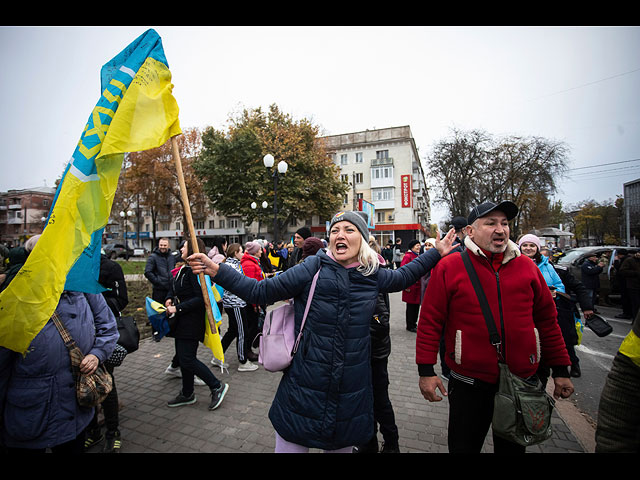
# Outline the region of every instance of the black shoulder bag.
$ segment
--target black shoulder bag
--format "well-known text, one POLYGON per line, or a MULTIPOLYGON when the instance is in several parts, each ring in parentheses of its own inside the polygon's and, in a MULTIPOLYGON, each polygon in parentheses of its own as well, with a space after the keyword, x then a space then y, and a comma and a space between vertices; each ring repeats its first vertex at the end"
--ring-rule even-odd
POLYGON ((551 417, 555 402, 553 398, 546 393, 545 387, 536 375, 526 380, 513 374, 509 369, 504 360, 501 338, 497 331, 494 320, 485 295, 469 256, 468 250, 464 250, 461 256, 479 301, 487 325, 491 344, 497 349, 499 372, 499 386, 494 399, 494 409, 492 421, 492 429, 495 435, 520 445, 527 446, 538 444, 548 439, 552 435, 551 417))

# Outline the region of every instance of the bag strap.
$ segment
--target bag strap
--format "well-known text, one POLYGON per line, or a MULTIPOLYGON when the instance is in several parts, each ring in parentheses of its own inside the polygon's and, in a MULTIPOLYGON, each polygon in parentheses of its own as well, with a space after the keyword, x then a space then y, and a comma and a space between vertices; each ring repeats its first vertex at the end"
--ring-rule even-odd
POLYGON ((53 322, 57 328, 62 338, 65 345, 69 350, 75 346, 75 342, 62 322, 55 310, 51 318, 53 322))
POLYGON ((501 338, 496 328, 494 319, 484 292, 480 284, 480 282, 476 272, 470 260, 468 251, 466 248, 461 254, 462 259, 480 304, 489 332, 489 338, 491 343, 496 349, 499 359, 503 356, 501 352, 501 338))
POLYGON ((321 268, 321 266, 318 271, 313 278, 313 280, 310 288, 308 297, 299 333, 296 340, 294 347, 292 351, 292 354, 297 351, 298 345, 301 339, 303 330, 310 307, 321 268))

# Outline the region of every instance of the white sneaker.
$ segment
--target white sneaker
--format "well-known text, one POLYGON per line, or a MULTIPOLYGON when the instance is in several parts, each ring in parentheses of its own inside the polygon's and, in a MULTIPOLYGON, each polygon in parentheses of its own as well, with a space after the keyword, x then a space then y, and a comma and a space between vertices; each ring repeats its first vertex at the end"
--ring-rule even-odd
MULTIPOLYGON (((181 371, 179 367, 173 367, 172 368, 170 364, 165 371, 165 374, 173 376, 180 378, 182 377, 181 371)), ((196 376, 194 376, 194 385, 196 385, 201 386, 206 384, 203 380, 196 376)))
POLYGON ((179 367, 175 367, 175 368, 170 365, 169 365, 165 371, 165 374, 181 378, 181 371, 179 367))
POLYGON ((248 360, 247 359, 246 363, 242 364, 239 365, 238 370, 239 372, 254 371, 258 369, 258 365, 255 364, 248 360))
POLYGON ((213 357, 210 363, 216 366, 223 368, 228 368, 228 363, 223 363, 218 359, 215 357, 213 357))

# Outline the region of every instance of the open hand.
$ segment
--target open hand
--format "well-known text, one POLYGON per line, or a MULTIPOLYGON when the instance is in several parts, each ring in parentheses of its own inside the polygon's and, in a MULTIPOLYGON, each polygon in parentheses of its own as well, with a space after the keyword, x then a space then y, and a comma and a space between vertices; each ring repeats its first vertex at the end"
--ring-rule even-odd
POLYGON ((436 238, 436 248, 442 257, 444 257, 450 253, 456 246, 452 245, 456 237, 454 228, 451 228, 444 237, 440 240, 440 232, 437 233, 436 238))

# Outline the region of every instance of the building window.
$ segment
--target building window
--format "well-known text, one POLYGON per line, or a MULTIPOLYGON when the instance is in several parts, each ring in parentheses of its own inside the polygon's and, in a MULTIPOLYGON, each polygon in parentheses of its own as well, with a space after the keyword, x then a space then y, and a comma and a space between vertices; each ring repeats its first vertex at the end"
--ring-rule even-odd
POLYGON ((239 228, 239 220, 237 219, 229 219, 229 228, 239 228))
POLYGON ((225 225, 225 221, 224 219, 220 219, 219 222, 219 228, 222 229, 226 228, 225 225))
POLYGON ((176 224, 176 230, 180 230, 181 229, 181 225, 179 221, 176 221, 175 226, 176 224))
POLYGON ((341 177, 341 181, 345 183, 349 183, 349 175, 347 174, 342 174, 341 177))
POLYGON ((363 153, 361 152, 357 152, 355 155, 355 163, 363 163, 363 153))
POLYGON ((371 168, 371 176, 372 180, 383 179, 393 178, 393 166, 378 166, 371 168))
POLYGON ((209 220, 209 227, 207 228, 211 229, 214 229, 215 227, 215 220, 209 220))
POLYGON ((341 154, 340 159, 341 157, 341 165, 347 165, 348 161, 347 160, 347 154, 341 154))
POLYGON ((372 199, 375 203, 375 201, 385 201, 394 199, 394 188, 380 188, 378 189, 372 189, 371 191, 372 199))
POLYGON ((384 212, 376 212, 376 219, 377 223, 381 223, 385 222, 386 213, 384 212))
POLYGON ((360 184, 363 183, 363 173, 355 173, 354 176, 354 180, 356 184, 360 184))
POLYGON ((204 229, 204 221, 195 221, 194 224, 194 228, 197 229, 204 229))
POLYGON ((376 159, 388 159, 389 157, 389 151, 387 150, 379 150, 381 151, 376 151, 376 159))
POLYGON ((47 199, 43 199, 43 207, 47 207, 49 204, 49 200, 47 199))

